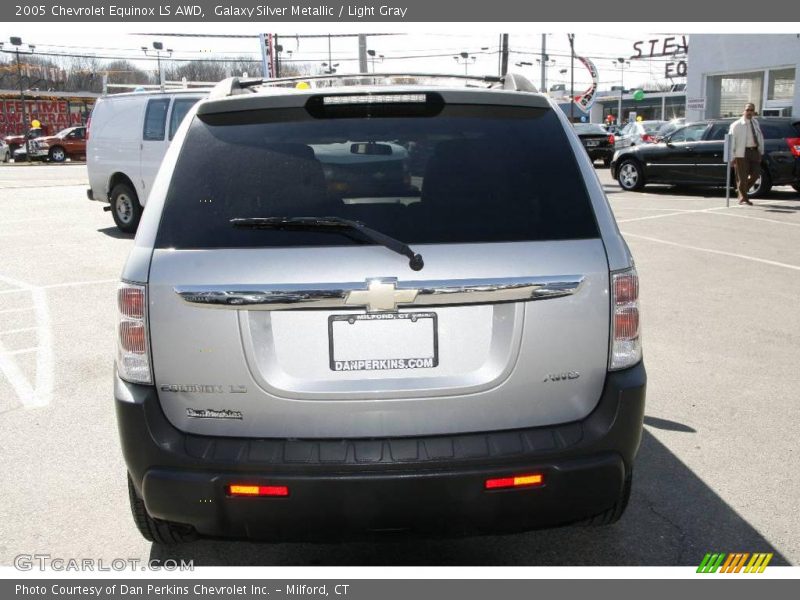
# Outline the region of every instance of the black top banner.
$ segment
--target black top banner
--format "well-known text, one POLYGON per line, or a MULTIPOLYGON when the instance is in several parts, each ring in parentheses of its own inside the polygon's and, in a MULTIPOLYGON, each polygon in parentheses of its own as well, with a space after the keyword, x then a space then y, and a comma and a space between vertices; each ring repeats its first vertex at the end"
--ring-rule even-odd
POLYGON ((0 21, 9 22, 276 22, 521 22, 635 22, 667 20, 685 22, 785 22, 800 21, 800 3, 783 0, 759 0, 757 10, 753 10, 751 1, 733 0, 722 4, 708 0, 671 0, 667 3, 643 3, 638 0, 619 0, 582 4, 566 2, 521 2, 517 0, 494 0, 490 2, 474 0, 403 0, 342 2, 275 0, 189 0, 185 3, 153 0, 14 0, 0 5, 0 21))

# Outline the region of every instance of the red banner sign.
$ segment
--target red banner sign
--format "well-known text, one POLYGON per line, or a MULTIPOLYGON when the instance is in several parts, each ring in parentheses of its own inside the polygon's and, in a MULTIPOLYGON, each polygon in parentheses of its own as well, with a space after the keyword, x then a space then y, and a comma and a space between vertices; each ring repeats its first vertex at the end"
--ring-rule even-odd
POLYGON ((64 128, 83 123, 81 113, 70 113, 68 101, 60 100, 26 99, 27 120, 21 100, 0 100, 0 135, 6 135, 21 134, 31 127, 31 123, 34 119, 40 121, 46 134, 51 135, 64 128))

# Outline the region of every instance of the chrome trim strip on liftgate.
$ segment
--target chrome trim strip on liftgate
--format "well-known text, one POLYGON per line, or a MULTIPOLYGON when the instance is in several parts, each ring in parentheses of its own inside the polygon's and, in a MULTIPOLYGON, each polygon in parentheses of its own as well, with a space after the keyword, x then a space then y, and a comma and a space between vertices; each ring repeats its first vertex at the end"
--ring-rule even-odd
POLYGON ((201 307, 257 310, 326 309, 367 308, 369 312, 395 311, 398 307, 478 304, 519 301, 531 301, 569 296, 577 292, 585 278, 580 275, 429 281, 398 281, 393 278, 374 278, 366 281, 341 284, 272 284, 176 286, 173 290, 186 302, 201 307))

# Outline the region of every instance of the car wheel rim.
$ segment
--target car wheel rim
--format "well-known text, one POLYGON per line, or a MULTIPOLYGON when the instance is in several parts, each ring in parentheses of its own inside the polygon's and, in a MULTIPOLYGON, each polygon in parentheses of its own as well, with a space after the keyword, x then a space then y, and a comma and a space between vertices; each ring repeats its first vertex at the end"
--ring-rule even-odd
POLYGON ((63 160, 65 156, 63 151, 59 150, 57 150, 53 152, 53 158, 54 160, 59 162, 63 160))
POLYGON ((632 164, 628 163, 628 164, 623 165, 620 171, 620 181, 624 187, 631 188, 635 186, 638 180, 638 170, 632 164))
POLYGON ((758 193, 760 189, 761 185, 761 177, 759 177, 748 191, 748 195, 753 195, 758 193))
POLYGON ((131 199, 125 194, 121 194, 117 196, 116 207, 116 211, 120 221, 126 224, 131 221, 133 210, 131 199))

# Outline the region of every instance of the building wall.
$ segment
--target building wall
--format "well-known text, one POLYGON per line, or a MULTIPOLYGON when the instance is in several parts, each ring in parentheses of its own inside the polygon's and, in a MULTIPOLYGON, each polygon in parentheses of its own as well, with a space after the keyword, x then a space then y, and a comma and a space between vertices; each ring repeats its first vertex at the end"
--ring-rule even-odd
MULTIPOLYGON (((772 68, 787 67, 795 67, 795 77, 794 96, 792 102, 792 116, 800 118, 800 34, 692 34, 689 41, 687 87, 687 99, 706 98, 707 112, 713 112, 714 107, 719 105, 718 93, 710 83, 709 78, 717 75, 761 71, 772 68)), ((687 120, 695 120, 719 115, 695 110, 687 110, 687 120)), ((753 98, 757 105, 762 108, 762 98, 753 98)))

